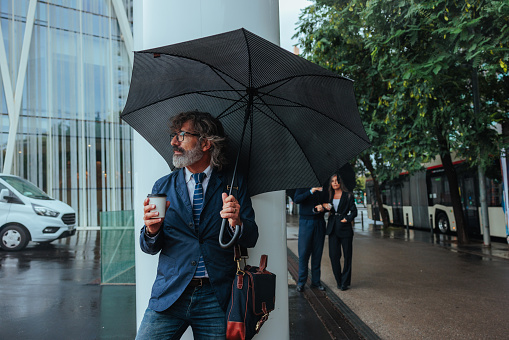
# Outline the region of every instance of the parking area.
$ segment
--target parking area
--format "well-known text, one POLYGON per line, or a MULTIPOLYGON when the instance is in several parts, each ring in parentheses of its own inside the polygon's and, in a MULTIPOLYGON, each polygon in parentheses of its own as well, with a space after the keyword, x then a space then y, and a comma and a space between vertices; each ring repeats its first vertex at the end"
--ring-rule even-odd
POLYGON ((31 242, 24 250, 17 252, 7 252, 0 250, 0 298, 2 302, 2 322, 0 339, 135 339, 135 285, 100 285, 101 270, 100 263, 100 244, 99 231, 79 231, 75 236, 55 241, 51 244, 41 245, 31 242))

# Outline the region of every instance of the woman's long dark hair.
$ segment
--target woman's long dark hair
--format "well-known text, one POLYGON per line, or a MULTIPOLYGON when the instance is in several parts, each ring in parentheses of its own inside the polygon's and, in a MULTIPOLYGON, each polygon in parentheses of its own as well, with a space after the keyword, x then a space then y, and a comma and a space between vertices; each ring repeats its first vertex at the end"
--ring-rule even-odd
POLYGON ((340 185, 340 189, 344 192, 348 192, 348 190, 343 181, 341 177, 337 172, 336 174, 332 175, 330 179, 329 180, 329 201, 333 201, 332 200, 334 196, 334 191, 335 191, 332 187, 332 181, 334 177, 337 177, 338 181, 340 185))

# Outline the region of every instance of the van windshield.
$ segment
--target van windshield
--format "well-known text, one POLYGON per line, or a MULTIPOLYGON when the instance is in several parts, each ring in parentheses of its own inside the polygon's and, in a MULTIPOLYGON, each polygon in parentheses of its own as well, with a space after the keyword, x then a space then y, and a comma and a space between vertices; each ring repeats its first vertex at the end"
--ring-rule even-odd
POLYGON ((33 184, 23 179, 17 177, 5 176, 0 176, 1 180, 2 179, 23 195, 30 198, 40 199, 47 200, 53 200, 46 193, 33 184))

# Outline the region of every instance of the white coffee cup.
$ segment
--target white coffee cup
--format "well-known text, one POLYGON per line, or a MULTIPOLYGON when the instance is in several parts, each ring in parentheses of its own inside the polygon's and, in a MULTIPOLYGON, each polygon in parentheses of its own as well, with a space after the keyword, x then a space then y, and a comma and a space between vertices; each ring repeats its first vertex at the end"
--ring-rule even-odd
POLYGON ((152 211, 152 212, 156 211, 160 214, 157 216, 151 218, 163 218, 165 217, 166 205, 166 197, 168 197, 164 194, 150 194, 146 196, 149 198, 149 204, 152 204, 156 206, 152 211))

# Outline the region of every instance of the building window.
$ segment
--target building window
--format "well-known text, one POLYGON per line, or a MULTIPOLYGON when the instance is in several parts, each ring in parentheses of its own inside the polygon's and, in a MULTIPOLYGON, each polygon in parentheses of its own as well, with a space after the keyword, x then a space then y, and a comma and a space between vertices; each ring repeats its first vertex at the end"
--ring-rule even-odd
MULTIPOLYGON (((119 115, 126 101, 130 82, 131 68, 128 55, 114 10, 109 2, 72 1, 37 1, 32 37, 29 43, 29 53, 16 138, 12 173, 30 181, 53 197, 70 205, 77 211, 77 222, 79 226, 99 226, 100 212, 127 210, 132 210, 132 129, 120 120, 119 115)), ((10 72, 15 83, 20 61, 28 10, 29 1, 1 1, 0 6, 0 19, 10 72)), ((4 86, 0 81, 0 166, 4 165, 9 133, 9 116, 4 86)), ((124 1, 124 5, 131 23, 132 0, 124 1)))

